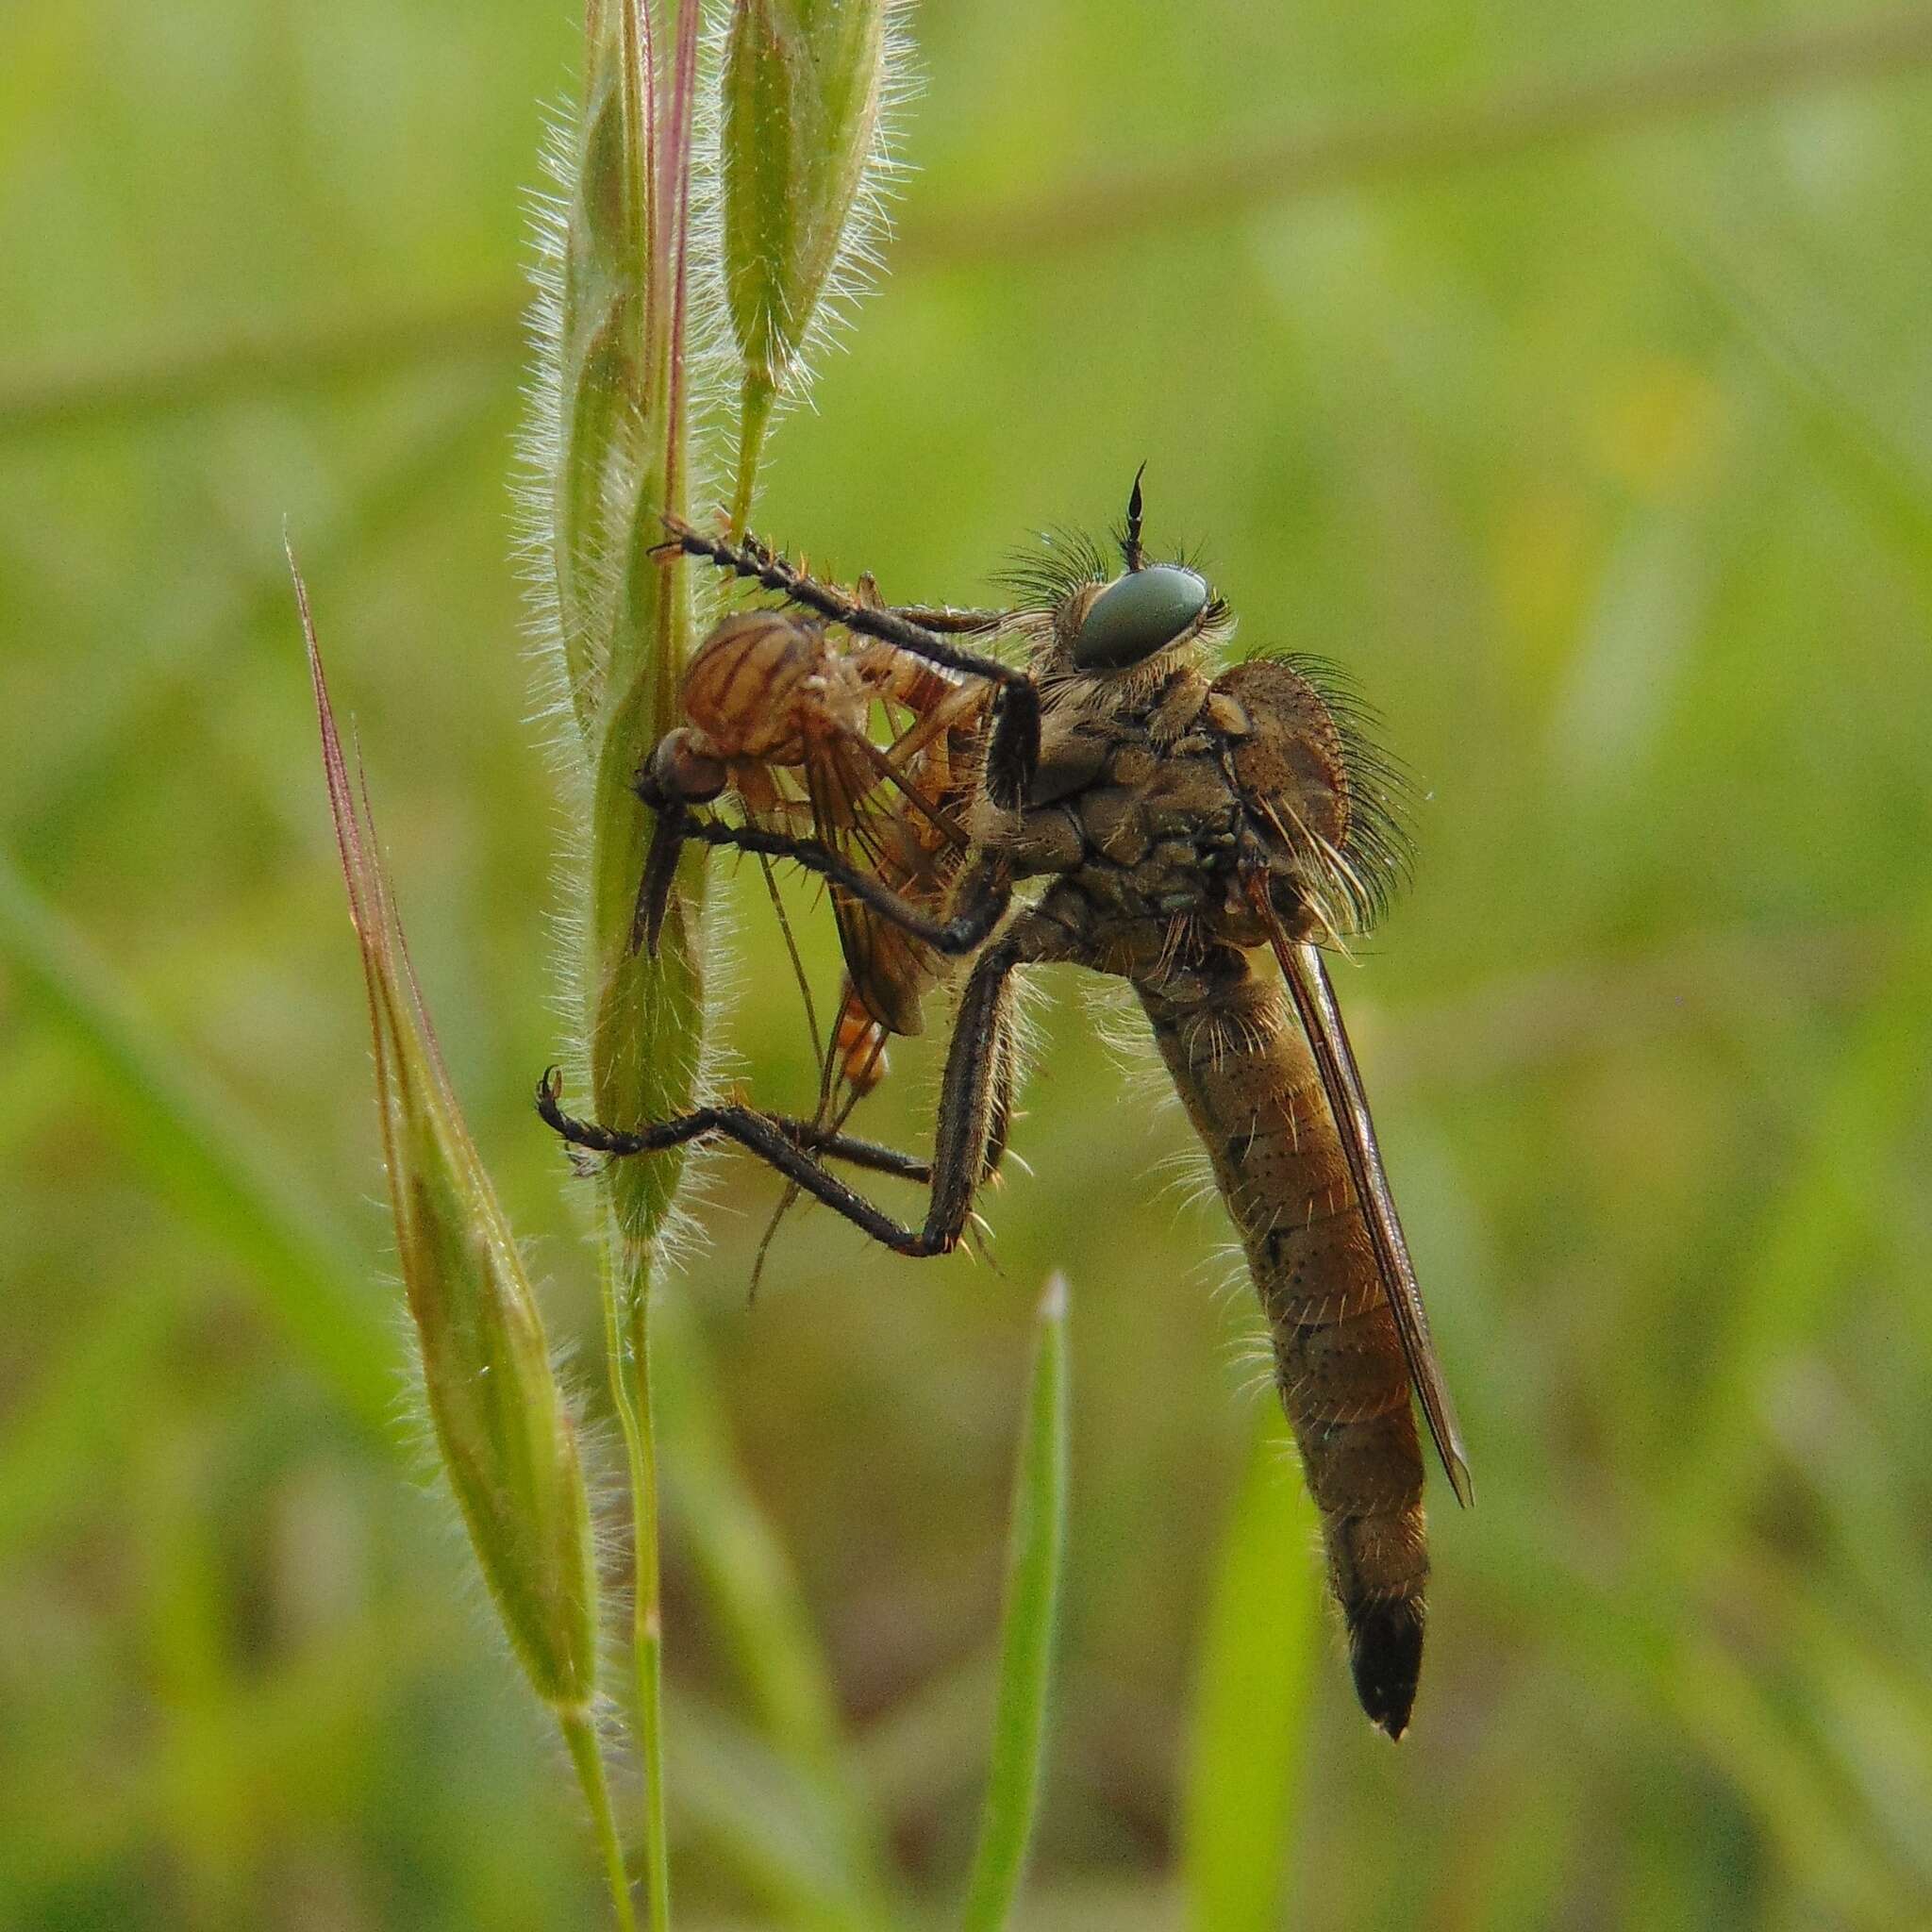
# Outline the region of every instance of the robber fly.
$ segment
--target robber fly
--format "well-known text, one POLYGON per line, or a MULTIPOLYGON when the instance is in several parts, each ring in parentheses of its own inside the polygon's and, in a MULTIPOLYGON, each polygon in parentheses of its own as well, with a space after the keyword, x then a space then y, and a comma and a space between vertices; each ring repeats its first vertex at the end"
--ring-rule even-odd
MULTIPOLYGON (((552 1127, 581 1148, 627 1158, 721 1135, 739 1141, 883 1244, 912 1257, 947 1253, 962 1241, 975 1191, 1000 1162, 1013 1108, 1015 972, 1062 962, 1125 978, 1139 999, 1234 1221, 1270 1327, 1278 1390, 1324 1528, 1329 1580, 1346 1623, 1355 1687, 1365 1712, 1393 1739, 1407 1728, 1420 1672, 1427 1569, 1423 1466, 1411 1391, 1457 1500, 1471 1500, 1469 1468, 1322 951, 1372 924, 1404 853, 1391 801, 1400 786, 1333 674, 1299 657, 1253 657, 1215 675, 1213 657, 1233 631, 1229 611, 1193 567, 1147 558, 1137 477, 1114 569, 1097 549, 1073 545, 1047 560, 992 628, 1027 646, 1027 669, 809 576, 767 550, 671 525, 675 545, 776 592, 795 610, 920 661, 984 693, 977 768, 943 815, 964 834, 937 890, 897 891, 814 799, 803 832, 755 808, 741 825, 691 810, 722 771, 686 769, 687 738, 655 753, 640 785, 672 855, 685 839, 789 859, 828 881, 838 901, 944 958, 970 960, 954 1021, 929 1162, 812 1122, 732 1105, 626 1128, 572 1120, 550 1074, 538 1101, 552 1127), (831 1172, 827 1159, 926 1185, 929 1204, 922 1224, 902 1224, 831 1172), (1280 982, 1256 969, 1262 948, 1279 964, 1280 982)), ((835 718, 841 734, 858 725, 827 693, 812 728, 835 718)))

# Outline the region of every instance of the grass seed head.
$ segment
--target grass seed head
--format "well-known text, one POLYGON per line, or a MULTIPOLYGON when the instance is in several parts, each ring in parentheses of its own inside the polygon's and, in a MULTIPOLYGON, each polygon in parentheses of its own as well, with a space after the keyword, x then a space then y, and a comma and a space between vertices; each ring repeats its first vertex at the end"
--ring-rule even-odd
POLYGON ((411 968, 365 805, 358 811, 331 710, 305 592, 296 579, 321 724, 328 791, 371 1008, 380 1121, 401 1273, 419 1347, 423 1388, 440 1455, 490 1591, 515 1650, 541 1699, 563 1710, 582 1710, 595 1698, 597 1588, 588 1502, 575 1424, 555 1374, 537 1302, 508 1223, 463 1123, 411 968))
POLYGON ((832 306, 864 278, 878 221, 878 191, 886 161, 886 121, 894 88, 894 38, 887 0, 736 0, 727 29, 722 83, 723 269, 727 311, 742 371, 739 510, 741 518, 766 425, 774 402, 803 383, 807 358, 832 306))

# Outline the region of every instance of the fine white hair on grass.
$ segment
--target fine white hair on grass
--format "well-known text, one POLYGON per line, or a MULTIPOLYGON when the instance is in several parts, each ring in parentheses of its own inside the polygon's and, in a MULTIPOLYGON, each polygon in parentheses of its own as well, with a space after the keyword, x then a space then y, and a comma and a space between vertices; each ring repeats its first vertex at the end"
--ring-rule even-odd
POLYGON ((595 1622, 596 1692, 591 1720, 605 1747, 622 1747, 626 1741, 623 1708, 608 1687, 620 1681, 619 1647, 614 1632, 630 1624, 630 1566, 627 1560, 628 1492, 623 1448, 613 1421, 594 1414, 591 1392, 598 1374, 578 1368, 575 1350, 566 1345, 554 1352, 553 1364, 564 1404, 573 1420, 587 1498, 591 1557, 599 1595, 599 1614, 595 1622))
MULTIPOLYGON (((522 582, 529 652, 536 679, 537 720, 558 773, 580 816, 588 807, 589 760, 577 717, 582 693, 570 669, 574 655, 580 655, 591 678, 601 669, 601 640, 592 627, 568 638, 557 563, 556 482, 565 458, 564 413, 563 278, 571 204, 582 136, 580 112, 574 104, 555 102, 546 108, 539 161, 548 187, 531 190, 525 199, 529 225, 526 271, 531 291, 525 321, 530 354, 522 389, 525 406, 512 471, 512 559, 522 582)), ((617 595, 617 561, 602 550, 591 562, 594 581, 585 608, 606 610, 617 595)))
MULTIPOLYGON (((559 858, 555 902, 545 921, 557 966, 556 1009, 567 1031, 559 1059, 572 1085, 581 1091, 588 1080, 588 1047, 583 1036, 585 952, 590 940, 583 916, 593 760, 584 721, 594 713, 594 685, 602 668, 603 640, 592 624, 570 637, 558 575, 558 476, 564 460, 563 273, 570 208, 581 138, 580 114, 575 105, 553 104, 548 112, 539 162, 550 187, 528 194, 530 301, 525 319, 530 350, 524 390, 525 406, 512 476, 513 561, 523 586, 527 660, 533 673, 536 725, 559 789, 559 858), (574 676, 574 660, 586 668, 574 676)), ((590 562, 593 585, 580 610, 608 610, 617 597, 615 561, 602 549, 590 562)))
MULTIPOLYGON (((741 974, 728 894, 714 891, 707 895, 700 929, 702 955, 705 960, 703 1024, 689 1045, 693 1050, 689 1090, 695 1107, 714 1101, 737 1060, 722 1020, 731 1009, 741 974)), ((715 1192, 724 1147, 711 1139, 691 1141, 682 1152, 678 1189, 656 1235, 657 1262, 667 1274, 681 1272, 705 1246, 708 1237, 696 1209, 715 1192)), ((564 1032, 565 1042, 558 1057, 568 1081, 578 1091, 588 1088, 588 1050, 582 1033, 582 998, 574 980, 558 985, 549 1002, 564 1032)), ((548 916, 564 936, 558 945, 563 957, 575 962, 581 922, 567 899, 548 916)))
MULTIPOLYGON (((419 1338, 400 1276, 385 1273, 376 1278, 394 1291, 391 1314, 400 1347, 391 1415, 393 1436, 437 1539, 452 1552, 450 1571, 454 1599, 487 1648, 508 1659, 515 1668, 492 1674, 493 1694, 523 1722, 542 1704, 526 1695, 528 1680, 486 1575, 453 1485, 431 1414, 419 1338)), ((622 1741, 622 1713, 608 1689, 615 1661, 611 1607, 627 1607, 625 1586, 612 1580, 623 1568, 618 1537, 624 1486, 608 1424, 594 1420, 571 1344, 553 1344, 549 1353, 559 1398, 571 1425, 585 1486, 592 1562, 601 1607, 594 1623, 596 1687, 591 1721, 614 1743, 622 1741)))
MULTIPOLYGON (((687 278, 685 358, 691 508, 703 519, 702 507, 715 496, 715 471, 727 441, 740 366, 726 306, 723 263, 721 72, 731 8, 713 2, 700 25, 685 265, 687 278)), ((722 598, 724 580, 714 580, 714 602, 722 598)))
MULTIPOLYGON (((558 475, 566 459, 563 267, 583 139, 582 114, 576 105, 552 104, 539 160, 547 184, 528 195, 528 373, 512 483, 513 559, 522 581, 534 701, 530 720, 543 742, 559 789, 559 854, 555 904, 546 923, 557 968, 558 1011, 566 1029, 559 1063, 578 1091, 588 1083, 588 1046, 583 1035, 589 933, 584 921, 593 773, 598 763, 599 693, 625 558, 604 542, 575 564, 586 575, 573 611, 566 609, 559 584, 558 475)), ((731 391, 730 343, 723 311, 716 215, 717 88, 714 32, 701 39, 693 128, 693 184, 687 249, 685 388, 691 406, 687 441, 690 500, 700 504, 711 494, 716 445, 714 420, 731 391)), ((633 419, 614 441, 599 483, 605 506, 599 527, 628 542, 634 518, 653 508, 638 502, 643 425, 633 419)), ((707 970, 706 1013, 694 1095, 708 1098, 708 1064, 717 1002, 712 984, 717 930, 708 914, 703 944, 707 970)), ((725 586, 708 573, 692 577, 700 624, 722 605, 725 586)))
MULTIPOLYGON (((694 1105, 710 1104, 723 1090, 728 1074, 740 1063, 723 1021, 733 1008, 745 977, 729 893, 714 889, 707 894, 701 928, 702 956, 706 963, 703 1014, 691 1089, 694 1105)), ((699 1207, 712 1201, 719 1185, 724 1144, 708 1138, 691 1144, 685 1155, 676 1194, 666 1213, 658 1236, 658 1260, 665 1276, 682 1273, 705 1248, 708 1239, 699 1207)))
MULTIPOLYGON (((544 185, 528 192, 526 273, 531 291, 525 322, 530 352, 515 474, 513 554, 523 578, 528 637, 536 661, 538 716, 554 746, 561 727, 575 719, 579 694, 570 668, 575 656, 593 679, 601 669, 606 628, 598 624, 568 639, 557 572, 556 482, 565 457, 564 266, 584 138, 583 110, 567 99, 548 105, 539 159, 544 185)), ((683 382, 689 408, 686 454, 689 497, 694 506, 712 496, 720 416, 732 401, 734 358, 720 267, 718 64, 724 10, 715 8, 701 39, 693 105, 691 199, 686 224, 683 382)), ((642 425, 632 420, 629 434, 617 439, 601 480, 606 527, 629 541, 637 495, 642 425)), ((614 609, 626 558, 604 548, 586 560, 591 575, 583 608, 600 614, 614 609)), ((584 784, 588 772, 580 733, 564 732, 566 774, 584 784)))
MULTIPOLYGON (((885 274, 884 253, 891 233, 891 206, 912 171, 901 153, 901 136, 908 109, 923 89, 909 28, 911 0, 887 0, 876 111, 855 194, 820 295, 786 367, 780 371, 774 421, 795 402, 810 407, 816 366, 825 352, 840 347, 860 304, 885 274)), ((721 167, 717 164, 722 126, 699 129, 699 178, 705 185, 707 235, 722 237, 721 167)), ((730 8, 717 8, 707 26, 710 72, 721 67, 730 25, 730 8)), ((726 355, 735 358, 736 348, 721 286, 717 317, 724 326, 726 355)), ((767 315, 769 336, 780 341, 792 334, 786 318, 767 315)), ((722 263, 723 245, 711 251, 722 263)))

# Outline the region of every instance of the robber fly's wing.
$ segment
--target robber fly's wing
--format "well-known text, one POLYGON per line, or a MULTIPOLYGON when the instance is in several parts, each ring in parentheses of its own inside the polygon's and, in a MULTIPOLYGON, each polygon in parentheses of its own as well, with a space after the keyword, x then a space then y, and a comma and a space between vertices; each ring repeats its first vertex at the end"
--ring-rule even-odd
MULTIPOLYGON (((936 869, 921 860, 921 847, 909 819, 914 812, 937 829, 944 845, 964 838, 941 808, 923 797, 885 754, 859 733, 826 720, 808 735, 804 770, 817 836, 855 868, 874 874, 915 903, 931 903, 936 869)), ((922 1030, 922 996, 943 972, 942 962, 932 949, 835 884, 828 889, 852 986, 868 1013, 892 1033, 912 1034, 922 1030)))
POLYGON ((1457 1413, 1434 1349, 1425 1310, 1383 1164, 1358 1069, 1319 948, 1303 942, 1291 948, 1288 983, 1318 1065, 1326 1096, 1339 1129, 1413 1387, 1447 1477, 1460 1504, 1473 1502, 1473 1485, 1457 1413))
POLYGON ((1473 1502, 1473 1485, 1455 1408, 1435 1354, 1424 1307, 1382 1161, 1358 1070, 1320 950, 1312 944, 1289 941, 1260 894, 1256 895, 1313 1057, 1342 1145, 1410 1379, 1445 1474, 1459 1503, 1466 1507, 1473 1502))

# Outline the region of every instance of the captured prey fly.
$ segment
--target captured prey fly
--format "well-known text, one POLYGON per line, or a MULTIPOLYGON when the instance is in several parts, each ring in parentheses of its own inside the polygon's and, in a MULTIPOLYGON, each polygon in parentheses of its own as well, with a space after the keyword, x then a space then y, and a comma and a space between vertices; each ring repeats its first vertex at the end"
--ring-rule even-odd
MULTIPOLYGON (((750 611, 724 619, 687 665, 681 694, 686 724, 660 740, 640 779, 640 790, 658 812, 640 894, 634 937, 655 949, 683 841, 695 834, 687 809, 731 790, 752 823, 767 831, 806 831, 886 889, 936 913, 970 838, 961 816, 979 782, 991 687, 983 679, 934 665, 898 644, 862 634, 849 643, 835 641, 820 625, 784 612, 750 611), (872 735, 875 717, 885 720, 885 744, 872 735)), ((835 1033, 838 1072, 857 1098, 873 1090, 885 1072, 885 1036, 921 1031, 923 995, 947 970, 943 956, 835 882, 829 888, 848 972, 835 1033)), ((994 627, 1001 613, 931 608, 885 612, 869 578, 860 580, 859 600, 878 619, 956 632, 994 627)), ((781 568, 752 538, 742 552, 768 569, 781 568)))
POLYGON ((669 524, 675 545, 777 593, 785 608, 726 618, 692 660, 686 682, 687 724, 654 748, 638 785, 658 825, 640 901, 640 932, 653 942, 679 848, 688 839, 791 861, 828 882, 850 974, 841 1041, 856 1096, 883 1034, 917 1026, 919 997, 952 961, 969 961, 955 1014, 929 1161, 874 1144, 828 1123, 723 1104, 658 1124, 591 1124, 565 1115, 554 1074, 539 1090, 543 1117, 572 1143, 616 1158, 642 1157, 710 1136, 733 1139, 882 1243, 910 1257, 945 1254, 962 1241, 975 1191, 1002 1159, 1015 1099, 1014 976, 1022 968, 1065 962, 1125 979, 1140 1002, 1235 1224, 1271 1331, 1275 1381, 1318 1511, 1361 1707, 1392 1739, 1407 1728, 1420 1673, 1428 1565, 1414 1397, 1457 1500, 1472 1499, 1467 1461, 1322 950, 1369 929, 1406 851, 1391 802, 1402 787, 1332 670, 1294 655, 1259 656, 1216 669, 1233 619, 1196 569, 1146 557, 1137 477, 1114 567, 1094 546, 1074 546, 1035 566, 1006 612, 891 609, 863 579, 856 594, 812 577, 766 548, 669 524), (904 1224, 832 1173, 830 1160, 928 1188, 924 1222, 904 1224), (730 790, 745 809, 740 824, 704 809, 730 790), (1007 640, 1024 647, 1024 671, 984 646, 1007 640))

